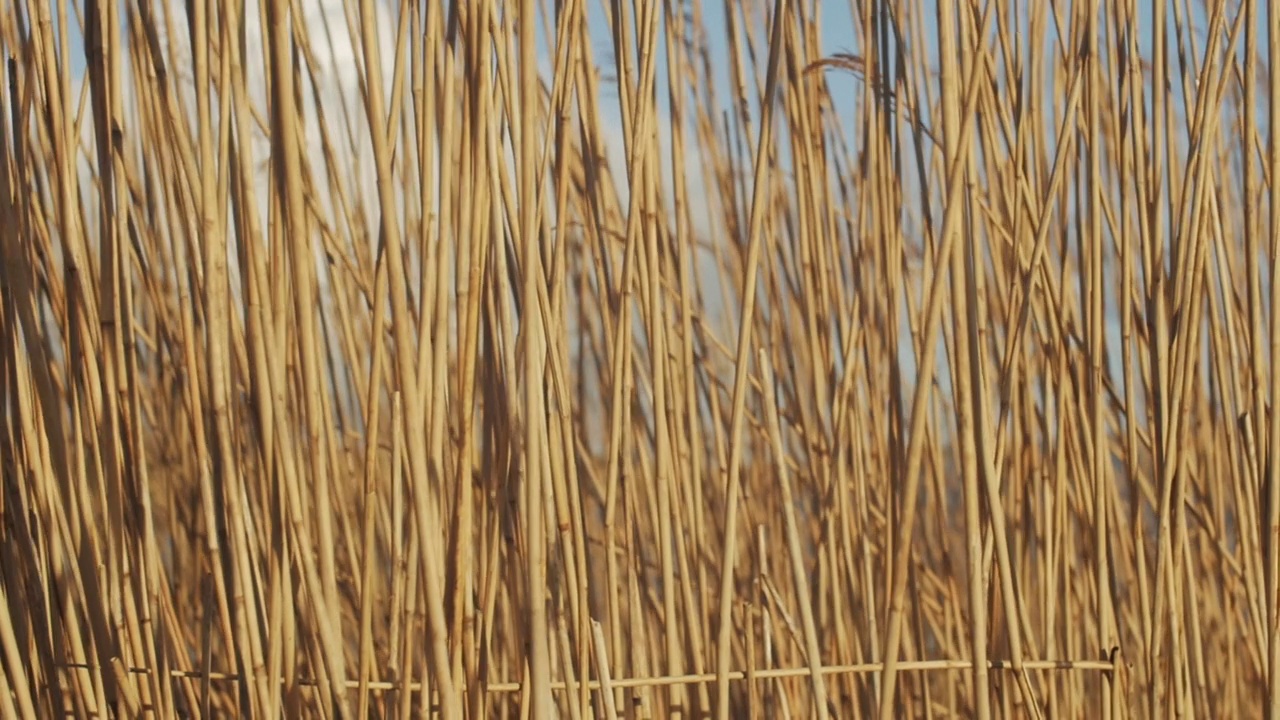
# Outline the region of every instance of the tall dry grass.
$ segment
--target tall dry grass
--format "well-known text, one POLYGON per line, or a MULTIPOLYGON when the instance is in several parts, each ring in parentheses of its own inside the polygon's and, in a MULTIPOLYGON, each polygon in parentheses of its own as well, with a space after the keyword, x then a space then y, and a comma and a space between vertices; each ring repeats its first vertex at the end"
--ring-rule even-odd
POLYGON ((1280 717, 1280 469, 1280 427, 1266 411, 1280 391, 1279 201, 1280 12, 1259 2, 854 2, 846 52, 823 47, 824 11, 818 2, 353 1, 320 19, 313 3, 3 0, 0 197, 0 463, 0 717, 159 717, 1205 717, 1280 717), (333 97, 333 73, 359 80, 333 97))

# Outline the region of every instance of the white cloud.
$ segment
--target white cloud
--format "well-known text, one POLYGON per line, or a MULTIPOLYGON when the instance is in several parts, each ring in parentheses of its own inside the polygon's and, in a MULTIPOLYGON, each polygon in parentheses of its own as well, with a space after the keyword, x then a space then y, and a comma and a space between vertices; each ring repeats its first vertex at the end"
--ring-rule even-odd
MULTIPOLYGON (((304 9, 300 20, 313 66, 301 72, 304 171, 310 175, 311 207, 344 248, 357 241, 376 243, 379 218, 376 177, 367 118, 360 90, 364 63, 361 37, 350 30, 359 28, 357 17, 348 22, 344 0, 304 0, 294 6, 304 9), (365 209, 359 226, 353 227, 345 212, 358 203, 365 209), (347 209, 337 202, 329 186, 332 181, 347 199, 347 209), (323 136, 334 144, 331 154, 324 153, 323 136), (318 109, 322 111, 327 131, 322 134, 318 109)), ((155 20, 163 62, 192 141, 197 142, 196 89, 186 6, 182 0, 143 0, 155 20)), ((245 0, 243 63, 252 115, 264 122, 268 121, 267 43, 262 20, 274 0, 245 0)), ((239 149, 250 156, 259 237, 268 237, 271 178, 269 130, 252 121, 251 138, 239 149)), ((124 153, 138 159, 156 150, 144 144, 145 135, 138 109, 137 81, 128 62, 122 63, 124 153)), ((394 62, 394 26, 387 0, 376 0, 375 16, 384 90, 389 94, 394 62)), ((96 208, 96 193, 92 179, 97 162, 92 118, 87 117, 81 122, 80 189, 90 208, 96 208)), ((242 284, 238 265, 237 234, 228 217, 227 257, 232 293, 243 322, 242 284)), ((318 235, 312 238, 322 299, 329 299, 325 251, 318 235)), ((80 96, 86 77, 82 73, 73 83, 70 108, 80 96)), ((87 236, 93 244, 98 213, 89 210, 87 236)), ((143 38, 125 36, 135 52, 145 54, 143 38)), ((177 228, 159 227, 156 232, 181 238, 177 228)), ((173 222, 177 216, 163 211, 155 216, 162 222, 173 222)), ((221 98, 210 98, 215 123, 221 98)), ((211 56, 215 74, 219 57, 211 56)), ((330 351, 337 352, 336 337, 330 351)), ((160 161, 152 154, 147 162, 160 161)))
MULTIPOLYGON (((302 9, 301 21, 314 67, 314 81, 303 72, 304 163, 311 176, 316 211, 328 228, 338 233, 342 246, 360 237, 376 243, 379 218, 376 177, 366 115, 360 89, 364 65, 358 17, 349 16, 345 0, 306 0, 294 6, 302 9), (351 227, 343 207, 330 196, 330 172, 351 204, 357 202, 364 207, 360 227, 351 227), (323 151, 323 136, 336 145, 329 157, 323 151), (322 134, 317 107, 322 109, 327 132, 322 134)), ((146 0, 161 29, 165 63, 177 86, 192 138, 196 135, 194 78, 185 2, 178 0, 146 0), (172 36, 164 36, 164 27, 172 28, 172 36)), ((269 117, 266 72, 266 42, 262 20, 271 0, 245 0, 245 70, 253 113, 264 121, 269 117)), ((601 141, 624 212, 629 197, 621 112, 615 87, 600 87, 601 141)), ((270 143, 266 129, 255 125, 249 146, 243 150, 252 154, 259 234, 266 237, 270 191, 270 143)), ((695 152, 689 152, 682 166, 690 196, 694 236, 702 240, 724 233, 713 227, 705 184, 695 152)), ((396 34, 393 2, 377 0, 375 18, 385 96, 390 97, 396 34)), ((656 131, 661 151, 663 200, 666 208, 672 210, 672 119, 663 102, 658 109, 656 131)), ((125 121, 127 152, 151 151, 141 146, 135 107, 127 100, 125 121)), ((82 188, 88 189, 88 165, 94 161, 91 123, 85 122, 82 188)), ((609 62, 608 37, 597 30, 593 35, 595 63, 609 62)), ((543 53, 538 71, 549 87, 552 73, 551 59, 543 53)), ((233 287, 240 286, 234 244, 228 251, 233 287)), ((516 179, 508 136, 504 141, 505 170, 516 179)), ((704 279, 708 279, 705 253, 698 253, 704 279)), ((665 95, 665 72, 658 73, 659 93, 665 95)), ((134 97, 126 65, 126 98, 134 97)), ((323 270, 324 254, 317 248, 317 269, 323 270)), ((687 137, 690 150, 696 145, 689 123, 687 137)), ((439 179, 439 166, 432 168, 433 179, 439 179)), ((418 170, 408 169, 411 179, 418 170)))

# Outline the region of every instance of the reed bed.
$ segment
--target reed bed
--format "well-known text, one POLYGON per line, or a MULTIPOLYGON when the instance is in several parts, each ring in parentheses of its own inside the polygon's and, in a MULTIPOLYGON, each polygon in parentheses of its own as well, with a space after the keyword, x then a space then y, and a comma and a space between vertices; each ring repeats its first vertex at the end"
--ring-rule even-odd
POLYGON ((1262 2, 826 2, 379 0, 2 1, 0 119, 0 467, 0 717, 991 718, 1280 717, 1280 468, 1280 427, 1267 410, 1280 394, 1279 200, 1280 11, 1262 2))

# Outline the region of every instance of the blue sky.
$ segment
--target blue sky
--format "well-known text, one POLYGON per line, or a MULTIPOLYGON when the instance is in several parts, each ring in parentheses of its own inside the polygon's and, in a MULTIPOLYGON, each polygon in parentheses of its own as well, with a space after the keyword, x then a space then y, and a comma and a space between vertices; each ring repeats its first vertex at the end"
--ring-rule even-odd
MULTIPOLYGON (((852 13, 855 2, 826 2, 820 20, 822 57, 843 53, 860 54, 852 13)), ((702 0, 701 8, 712 55, 725 61, 716 63, 718 93, 722 103, 729 98, 732 85, 729 69, 725 11, 726 2, 722 0, 702 0)), ((862 92, 861 79, 845 71, 827 72, 836 113, 852 118, 858 117, 856 104, 862 92)), ((611 64, 611 39, 602 5, 606 0, 585 0, 592 36, 596 63, 611 64)), ((620 116, 616 88, 601 88, 602 112, 618 134, 611 152, 616 176, 622 174, 620 138, 620 116)), ((1139 3, 1140 25, 1147 29, 1138 40, 1143 54, 1148 57, 1152 47, 1152 3, 1139 3)), ((665 52, 659 52, 657 72, 659 109, 662 116, 668 116, 665 86, 666 79, 665 52)), ((77 23, 70 23, 74 75, 79 76, 83 70, 84 62, 77 23)), ((936 66, 932 21, 934 9, 931 3, 925 3, 926 51, 936 66)), ((1197 31, 1197 51, 1203 52, 1203 35, 1207 22, 1202 8, 1197 7, 1194 25, 1197 31)), ((906 371, 914 372, 914 359, 907 340, 900 356, 906 371)), ((332 6, 334 16, 341 18, 341 0, 315 0, 314 8, 332 6)), ((763 24, 763 7, 772 5, 771 0, 753 0, 755 23, 763 24)), ((1108 342, 1114 349, 1119 347, 1119 321, 1112 321, 1108 342)), ((65 8, 69 16, 74 17, 70 4, 65 0, 55 0, 55 23, 59 6, 65 8)), ((1119 380, 1119 353, 1113 353, 1111 372, 1119 380)), ((395 0, 382 0, 384 8, 390 16, 395 0)), ((1173 86, 1174 103, 1180 99, 1181 89, 1176 81, 1173 86)), ((1169 35, 1171 50, 1176 48, 1176 40, 1170 28, 1169 35)), ((786 162, 786 144, 778 143, 779 150, 786 162)), ((753 121, 759 118, 758 105, 751 108, 753 121)), ((1048 100, 1054 91, 1051 86, 1043 89, 1048 100)), ((1108 303, 1114 307, 1116 298, 1113 294, 1108 297, 1108 303)), ((1049 36, 1051 45, 1055 37, 1051 26, 1049 36)), ((850 131, 854 127, 851 121, 845 125, 850 131)), ((762 31, 758 37, 768 39, 762 31)), ((1050 46, 1045 52, 1055 52, 1050 46)), ((613 74, 610 66, 606 74, 613 74)))

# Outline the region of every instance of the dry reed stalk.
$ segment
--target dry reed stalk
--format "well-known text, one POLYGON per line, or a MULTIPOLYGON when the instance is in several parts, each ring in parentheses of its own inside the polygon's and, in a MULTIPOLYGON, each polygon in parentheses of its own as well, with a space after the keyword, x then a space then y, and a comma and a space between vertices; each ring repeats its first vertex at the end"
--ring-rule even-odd
POLYGON ((1280 426, 1268 411, 1280 390, 1278 170, 1280 13, 1243 3, 1078 4, 869 2, 850 9, 814 0, 765 3, 635 2, 38 2, 9 0, 0 16, 6 87, 0 98, 0 645, 0 716, 499 717, 1123 717, 1280 715, 1280 469, 1280 426))

